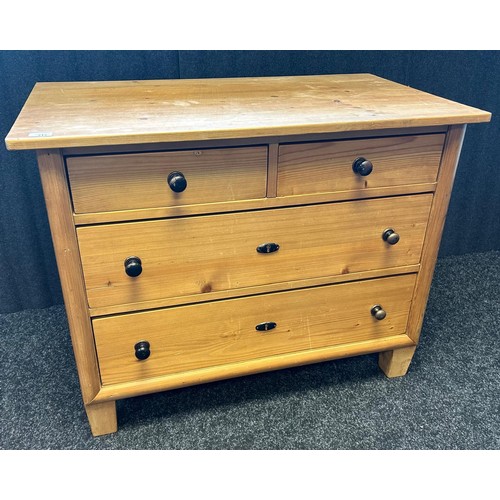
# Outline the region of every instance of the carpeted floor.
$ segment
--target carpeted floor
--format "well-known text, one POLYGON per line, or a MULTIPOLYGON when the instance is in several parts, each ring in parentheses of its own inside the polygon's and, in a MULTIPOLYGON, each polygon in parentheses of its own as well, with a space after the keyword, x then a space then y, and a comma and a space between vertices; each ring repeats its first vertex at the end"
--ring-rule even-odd
POLYGON ((500 449, 500 251, 440 259, 438 263, 425 319, 422 340, 406 377, 389 380, 378 370, 376 354, 235 379, 120 401, 118 406, 119 433, 98 438, 91 437, 81 400, 63 306, 0 316, 0 337, 2 341, 0 439, 0 449, 500 449))

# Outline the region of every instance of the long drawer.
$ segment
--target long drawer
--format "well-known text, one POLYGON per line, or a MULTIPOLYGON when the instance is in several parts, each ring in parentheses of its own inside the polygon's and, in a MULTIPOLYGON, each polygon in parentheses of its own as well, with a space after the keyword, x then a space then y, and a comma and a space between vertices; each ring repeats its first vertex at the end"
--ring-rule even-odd
POLYGON ((353 191, 353 196, 367 189, 415 184, 436 183, 445 135, 443 134, 423 135, 302 143, 280 145, 279 150, 277 196, 284 196, 345 191, 353 191), (362 158, 370 162, 372 170, 367 175, 368 169, 363 170, 364 176, 354 172, 353 164, 357 158, 362 158))
POLYGON ((98 212, 160 207, 171 207, 260 198, 265 197, 267 182, 267 146, 262 146, 232 148, 188 150, 167 152, 123 154, 96 156, 71 157, 66 160, 75 213, 98 212))
POLYGON ((137 380, 201 368, 221 365, 282 354, 368 340, 374 340, 405 333, 407 321, 416 275, 399 276, 298 290, 177 307, 160 310, 94 319, 93 326, 101 376, 104 385, 137 380), (373 306, 380 306, 387 315, 379 321, 372 313, 373 306))
POLYGON ((163 298, 199 294, 304 279, 329 276, 415 264, 419 262, 432 196, 426 194, 383 199, 364 200, 249 212, 142 222, 81 227, 77 231, 89 303, 91 307, 132 303, 163 298), (140 259, 142 272, 134 278, 126 274, 125 263, 130 256, 140 259), (382 236, 386 229, 392 229, 401 237, 397 243, 392 245, 383 240, 382 236), (275 244, 280 247, 277 251, 265 253, 276 248, 268 244, 275 244))

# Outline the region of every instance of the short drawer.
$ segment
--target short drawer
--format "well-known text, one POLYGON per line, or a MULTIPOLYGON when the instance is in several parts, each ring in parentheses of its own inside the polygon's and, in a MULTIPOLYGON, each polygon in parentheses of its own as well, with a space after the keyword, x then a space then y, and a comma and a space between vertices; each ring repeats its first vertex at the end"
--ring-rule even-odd
POLYGON ((94 319, 93 326, 102 381, 104 385, 131 381, 214 366, 288 353, 362 341, 380 339, 405 333, 408 315, 415 281, 415 274, 334 285, 184 306, 167 309, 94 319), (386 314, 384 319, 376 319, 372 312, 373 307, 379 305, 386 314), (149 350, 136 346, 141 342, 148 342, 149 350), (136 348, 140 357, 150 356, 140 361, 136 356, 136 348))
POLYGON ((81 227, 77 232, 90 308, 199 294, 277 283, 418 264, 432 199, 432 194, 417 195, 246 212, 163 220, 81 227), (399 241, 392 245, 382 238, 386 229, 391 229, 399 235, 399 241), (125 262, 131 256, 141 261, 128 260, 129 273, 140 275, 130 276, 126 273, 125 262), (280 247, 277 251, 265 253, 273 249, 272 242, 280 247))
MULTIPOLYGON (((267 170, 267 146, 262 146, 251 147, 189 150, 152 153, 121 154, 81 157, 68 157, 66 162, 75 213, 84 213, 207 204, 217 202, 262 198, 266 196, 267 170), (173 190, 168 183, 170 174, 180 173, 187 183, 185 190, 178 192, 173 190)), ((183 184, 175 183, 174 189, 181 189, 183 184)))
POLYGON ((279 150, 277 195, 287 196, 345 191, 354 191, 353 195, 367 189, 407 185, 432 183, 436 182, 445 134, 431 134, 427 135, 405 136, 323 142, 303 143, 280 145, 279 150), (361 175, 353 171, 353 162, 359 158, 363 158, 372 163, 372 171, 367 175, 361 175))

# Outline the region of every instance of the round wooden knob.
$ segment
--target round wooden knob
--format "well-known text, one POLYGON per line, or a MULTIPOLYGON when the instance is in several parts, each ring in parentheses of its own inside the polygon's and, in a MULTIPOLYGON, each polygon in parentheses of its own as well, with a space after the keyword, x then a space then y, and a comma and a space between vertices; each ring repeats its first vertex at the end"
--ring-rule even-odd
POLYGON ((132 256, 125 259, 124 264, 126 274, 131 277, 135 277, 139 276, 142 272, 142 263, 140 258, 138 257, 132 256))
POLYGON ((150 355, 151 354, 150 347, 150 343, 147 341, 141 341, 137 343, 136 343, 134 347, 135 351, 135 355, 138 360, 143 360, 147 359, 150 355))
POLYGON ((383 231, 382 237, 384 241, 391 245, 394 245, 398 243, 400 239, 400 235, 393 230, 392 228, 389 228, 383 231))
POLYGON ((386 317, 387 313, 386 312, 382 307, 381 305, 374 305, 370 311, 372 315, 373 316, 378 320, 382 320, 386 317))
POLYGON ((355 159, 352 166, 353 171, 357 174, 362 176, 366 176, 370 174, 371 173, 373 169, 373 165, 371 161, 364 158, 364 157, 360 157, 356 159, 355 159))
POLYGON ((187 185, 187 181, 184 175, 180 172, 171 172, 167 178, 167 182, 171 190, 178 193, 182 192, 186 189, 187 185))

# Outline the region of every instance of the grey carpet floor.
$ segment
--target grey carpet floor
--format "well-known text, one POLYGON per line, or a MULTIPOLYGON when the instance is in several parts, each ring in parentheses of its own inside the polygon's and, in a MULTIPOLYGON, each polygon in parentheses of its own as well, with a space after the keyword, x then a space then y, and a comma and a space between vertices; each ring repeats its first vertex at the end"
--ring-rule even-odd
POLYGON ((97 438, 91 436, 81 401, 64 308, 60 306, 0 316, 0 336, 2 344, 0 370, 0 449, 500 449, 500 251, 439 259, 432 287, 420 345, 406 377, 388 380, 377 368, 377 355, 368 355, 229 380, 120 401, 117 405, 119 433, 97 438))

